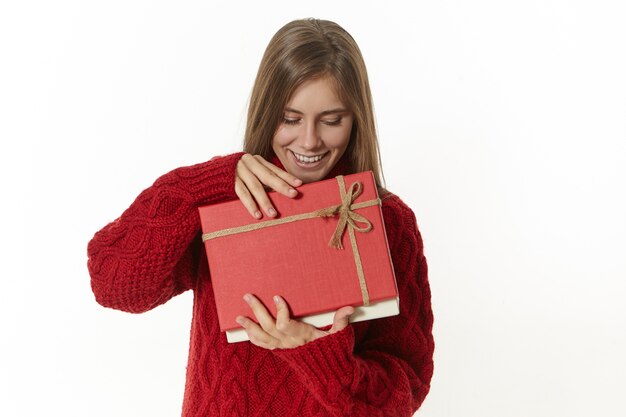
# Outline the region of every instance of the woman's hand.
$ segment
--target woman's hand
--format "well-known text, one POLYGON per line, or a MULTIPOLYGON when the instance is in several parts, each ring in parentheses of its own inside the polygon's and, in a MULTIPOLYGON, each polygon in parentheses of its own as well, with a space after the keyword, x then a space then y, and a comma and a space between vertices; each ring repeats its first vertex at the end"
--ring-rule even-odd
POLYGON ((244 154, 239 161, 236 169, 235 192, 243 204, 253 217, 260 219, 262 214, 258 207, 270 217, 275 217, 277 213, 267 195, 265 187, 267 187, 291 198, 295 197, 299 193, 293 188, 302 185, 302 181, 294 176, 272 164, 259 155, 244 154))
POLYGON ((259 324, 248 318, 240 316, 235 320, 245 329, 251 342, 260 347, 272 350, 278 348, 292 348, 300 346, 314 340, 340 331, 349 325, 349 316, 354 313, 354 308, 349 306, 340 308, 335 313, 332 327, 327 332, 310 325, 290 318, 288 306, 281 296, 274 297, 277 312, 275 320, 260 301, 251 294, 245 294, 244 299, 251 308, 259 324))

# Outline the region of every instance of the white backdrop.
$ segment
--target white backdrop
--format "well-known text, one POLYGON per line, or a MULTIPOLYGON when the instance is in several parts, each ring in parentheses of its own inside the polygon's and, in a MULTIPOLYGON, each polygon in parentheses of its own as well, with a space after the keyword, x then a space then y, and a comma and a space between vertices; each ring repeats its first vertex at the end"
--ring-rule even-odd
POLYGON ((313 16, 337 21, 356 37, 368 65, 375 102, 387 185, 414 209, 425 241, 435 311, 435 372, 429 396, 417 416, 626 416, 623 400, 626 340, 626 192, 626 11, 623 1, 531 1, 347 2, 236 2, 119 0, 106 2, 60 1, 3 2, 0 8, 0 179, 1 183, 0 416, 180 416, 191 314, 191 293, 186 293, 144 315, 132 315, 99 307, 92 297, 86 265, 86 246, 93 233, 120 214, 144 188, 166 171, 240 149, 248 97, 261 55, 272 34, 290 19, 313 16))

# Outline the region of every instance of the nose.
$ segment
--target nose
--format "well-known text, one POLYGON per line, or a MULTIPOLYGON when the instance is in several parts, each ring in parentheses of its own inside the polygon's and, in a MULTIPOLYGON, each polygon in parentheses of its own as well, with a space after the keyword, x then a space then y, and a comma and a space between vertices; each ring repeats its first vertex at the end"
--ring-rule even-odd
POLYGON ((302 133, 301 138, 301 145, 304 149, 308 150, 312 150, 319 147, 321 140, 317 126, 317 123, 313 122, 309 122, 304 124, 302 133))

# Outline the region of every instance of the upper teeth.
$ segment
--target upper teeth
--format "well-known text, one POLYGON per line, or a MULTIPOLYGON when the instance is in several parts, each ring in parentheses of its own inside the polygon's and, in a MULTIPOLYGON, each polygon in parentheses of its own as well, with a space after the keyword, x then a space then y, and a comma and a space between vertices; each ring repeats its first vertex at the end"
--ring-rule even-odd
POLYGON ((293 153, 295 156, 300 162, 309 163, 317 162, 317 161, 321 160, 324 155, 319 155, 310 157, 298 154, 294 152, 293 153))

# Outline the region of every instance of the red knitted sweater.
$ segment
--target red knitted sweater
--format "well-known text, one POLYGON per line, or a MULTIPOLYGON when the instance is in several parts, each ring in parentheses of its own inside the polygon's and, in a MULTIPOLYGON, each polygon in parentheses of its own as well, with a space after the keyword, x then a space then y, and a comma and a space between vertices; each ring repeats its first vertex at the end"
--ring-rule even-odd
MULTIPOLYGON (((197 208, 203 205, 235 199, 234 180, 236 165, 242 154, 237 153, 192 166, 179 168, 164 175, 142 193, 120 217, 95 234, 88 246, 88 267, 96 300, 104 306, 135 313, 146 312, 188 289, 195 291, 185 392, 182 417, 227 416, 411 416, 427 395, 433 370, 432 310, 422 241, 413 213, 397 196, 389 194, 384 197, 382 208, 400 296, 400 316, 351 324, 346 329, 293 349, 266 350, 245 342, 230 344, 219 330, 208 266, 201 241, 197 208)), ((339 164, 329 177, 345 172, 345 166, 339 164)))

